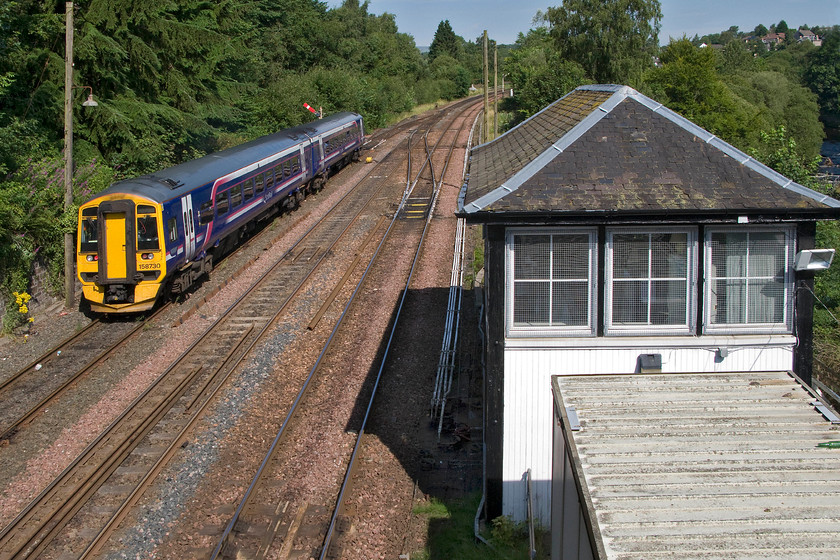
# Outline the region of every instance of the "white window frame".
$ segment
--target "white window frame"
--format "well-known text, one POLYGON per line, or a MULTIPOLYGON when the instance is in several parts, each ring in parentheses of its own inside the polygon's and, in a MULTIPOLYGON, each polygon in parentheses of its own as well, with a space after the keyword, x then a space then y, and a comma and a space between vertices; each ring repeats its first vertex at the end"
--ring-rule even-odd
MULTIPOLYGON (((513 337, 590 337, 597 335, 598 302, 597 297, 598 265, 598 235, 597 228, 509 228, 506 233, 506 307, 506 336, 513 337), (550 259, 554 256, 554 236, 573 235, 587 235, 589 241, 587 298, 588 296, 588 324, 571 326, 561 325, 514 325, 514 266, 515 262, 514 237, 522 235, 533 235, 552 236, 552 247, 550 253, 550 259)), ((551 297, 554 291, 550 289, 548 307, 550 314, 553 304, 551 297)), ((541 281, 548 281, 553 285, 564 280, 549 278, 541 281)), ((548 268, 551 276, 553 269, 553 264, 550 260, 548 268)))
POLYGON ((625 228, 607 228, 606 235, 604 317, 604 332, 605 336, 692 335, 696 328, 697 304, 697 261, 698 233, 696 227, 627 227, 625 228), (654 324, 613 324, 613 289, 614 281, 645 281, 648 286, 648 318, 650 318, 651 301, 650 290, 653 282, 659 280, 682 280, 682 278, 660 278, 651 276, 651 267, 652 259, 648 256, 648 275, 635 279, 614 279, 613 270, 613 240, 615 235, 624 234, 664 234, 667 233, 686 234, 686 267, 685 290, 686 295, 685 306, 685 322, 681 324, 658 325, 654 324))
MULTIPOLYGON (((794 295, 795 291, 793 265, 796 249, 795 226, 743 226, 741 227, 707 227, 705 234, 704 260, 705 274, 704 301, 704 334, 777 334, 792 333, 795 300, 794 295), (714 279, 721 276, 712 276, 713 272, 712 261, 713 257, 711 242, 713 233, 784 233, 785 244, 784 288, 783 321, 779 323, 712 323, 714 309, 713 302, 717 300, 714 292, 716 288, 714 279)), ((750 279, 768 280, 774 277, 759 276, 751 277, 748 269, 744 276, 748 284, 750 279)))

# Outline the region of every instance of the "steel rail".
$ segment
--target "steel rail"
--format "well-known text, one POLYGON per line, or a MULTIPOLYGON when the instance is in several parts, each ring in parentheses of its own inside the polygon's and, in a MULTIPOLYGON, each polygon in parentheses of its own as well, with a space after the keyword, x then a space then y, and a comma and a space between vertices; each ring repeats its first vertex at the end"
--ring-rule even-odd
POLYGON ((52 359, 60 351, 93 328, 101 323, 98 318, 88 324, 82 329, 71 335, 58 344, 6 379, 0 382, 0 392, 14 382, 20 377, 27 373, 38 365, 52 359))
MULTIPOLYGON (((383 353, 360 428, 345 474, 322 546, 319 560, 325 560, 328 554, 333 535, 344 504, 344 497, 348 490, 356 464, 356 460, 361 450, 365 429, 375 401, 376 394, 399 323, 404 304, 417 266, 424 247, 427 234, 431 224, 430 217, 425 222, 403 290, 383 353)), ((427 150, 430 168, 433 169, 430 161, 433 153, 444 136, 442 134, 431 153, 427 150)), ((453 146, 457 143, 457 139, 463 129, 463 124, 453 140, 453 146)), ((436 192, 443 183, 443 174, 441 180, 435 188, 436 192)), ((448 152, 447 160, 451 158, 454 148, 448 152)), ((434 185, 434 173, 432 173, 432 180, 434 185)))
MULTIPOLYGON (((5 528, 0 533, 0 543, 5 542, 10 533, 23 522, 38 505, 42 501, 47 498, 54 489, 61 484, 63 479, 70 475, 88 456, 92 455, 96 448, 138 405, 145 398, 165 380, 170 372, 199 346, 216 328, 247 296, 247 292, 241 296, 217 319, 212 323, 201 337, 190 345, 175 361, 167 370, 163 373, 116 418, 84 451, 5 528)), ((253 283, 249 290, 253 289, 265 279, 298 246, 319 226, 320 222, 307 229, 289 250, 287 250, 269 270, 253 283)), ((356 193, 351 189, 327 210, 327 215, 333 212, 349 196, 356 193)), ((353 223, 352 219, 336 238, 336 243, 353 223)), ((365 176, 369 176, 389 158, 387 156, 365 176)), ((66 514, 55 526, 66 524, 66 514)), ((86 500, 90 494, 86 493, 76 493, 86 500)), ((373 193, 368 202, 373 199, 382 187, 373 193)), ((36 546, 43 547, 42 543, 46 540, 41 538, 36 546)), ((356 213, 358 218, 367 203, 356 213)), ((319 262, 329 253, 325 252, 319 262)), ((134 440, 139 441, 139 437, 134 440)))
MULTIPOLYGON (((101 364, 120 348, 135 334, 142 328, 158 316, 166 307, 162 307, 154 313, 136 325, 109 347, 104 350, 42 399, 28 411, 14 421, 0 433, 0 441, 11 438, 20 428, 48 405, 64 393, 77 381, 95 367, 101 364)), ((56 348, 66 348, 65 343, 56 348)), ((52 350, 53 354, 59 350, 52 350)), ((75 340, 75 336, 69 338, 71 339, 75 340)))
MULTIPOLYGON (((286 416, 232 516, 225 528, 216 546, 210 555, 210 560, 218 559, 225 547, 231 534, 261 479, 272 457, 283 439, 290 424, 295 420, 299 405, 305 397, 333 342, 363 285, 377 258, 389 237, 407 200, 405 193, 395 212, 375 251, 371 257, 362 275, 331 332, 324 344, 315 363, 310 370, 303 384, 297 394, 286 416)), ((410 158, 412 133, 409 137, 408 146, 408 157, 410 158)), ((415 185, 425 165, 416 174, 415 185)), ((409 164, 407 173, 411 173, 409 164)), ((411 183, 410 176, 407 183, 411 183)))
MULTIPOLYGON (((81 555, 78 560, 92 557, 102 548, 112 532, 127 515, 130 509, 137 503, 147 487, 162 470, 178 449, 191 428, 196 424, 210 403, 229 377, 274 324, 342 238, 356 222, 383 187, 384 184, 373 191, 367 202, 348 220, 345 226, 321 255, 282 303, 275 314, 269 319, 231 366, 227 368, 227 373, 220 380, 213 377, 207 380, 204 389, 211 385, 216 385, 210 395, 206 396, 201 404, 152 468, 135 487, 130 494, 120 505, 107 523, 81 555)), ((219 321, 232 312, 234 308, 262 283, 291 254, 320 223, 311 226, 276 263, 253 283, 223 314, 219 321)), ((338 207, 343 200, 355 191, 350 190, 328 210, 327 215, 338 207)), ((369 177, 375 169, 364 176, 369 177)), ((188 408, 195 403, 194 399, 188 408)))

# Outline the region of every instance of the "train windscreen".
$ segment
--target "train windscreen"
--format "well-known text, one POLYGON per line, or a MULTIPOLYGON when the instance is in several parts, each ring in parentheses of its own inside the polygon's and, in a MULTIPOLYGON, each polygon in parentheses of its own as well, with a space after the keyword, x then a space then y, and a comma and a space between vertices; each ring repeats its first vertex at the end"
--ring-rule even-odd
POLYGON ((157 226, 157 220, 155 216, 139 216, 137 219, 137 250, 159 250, 159 244, 157 226))
POLYGON ((85 252, 97 252, 98 248, 98 235, 97 222, 96 218, 84 218, 82 221, 80 247, 80 251, 85 252))

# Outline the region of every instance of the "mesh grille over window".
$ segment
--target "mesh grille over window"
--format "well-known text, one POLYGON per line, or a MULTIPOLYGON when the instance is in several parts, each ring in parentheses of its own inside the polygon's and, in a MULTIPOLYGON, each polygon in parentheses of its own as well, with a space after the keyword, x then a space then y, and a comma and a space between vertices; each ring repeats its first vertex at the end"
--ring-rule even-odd
POLYGON ((512 265, 512 329, 538 329, 542 328, 561 329, 580 334, 592 334, 593 286, 592 278, 595 232, 541 234, 526 233, 513 235, 510 258, 512 265))
POLYGON ((691 288, 694 237, 693 230, 647 232, 641 231, 615 232, 608 235, 609 240, 608 297, 610 304, 607 309, 607 333, 614 334, 666 329, 675 332, 687 332, 691 326, 691 311, 693 307, 691 288))

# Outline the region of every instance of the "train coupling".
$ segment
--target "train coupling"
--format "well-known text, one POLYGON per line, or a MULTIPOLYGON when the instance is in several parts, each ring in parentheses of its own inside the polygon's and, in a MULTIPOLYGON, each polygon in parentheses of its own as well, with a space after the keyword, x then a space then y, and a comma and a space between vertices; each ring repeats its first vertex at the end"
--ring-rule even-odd
POLYGON ((109 285, 104 295, 104 303, 110 304, 121 303, 133 303, 133 294, 130 293, 127 287, 128 286, 116 284, 114 285, 109 285))

